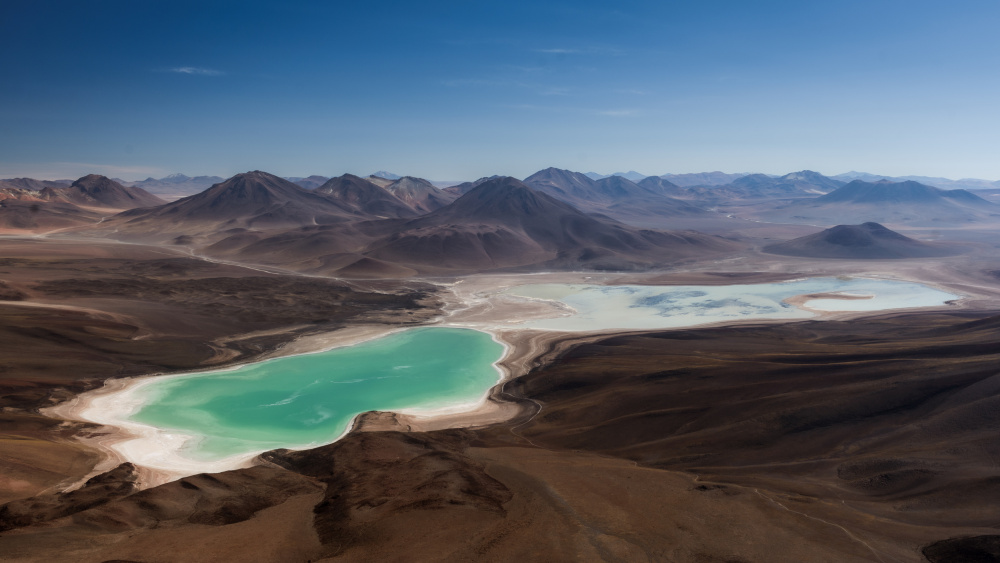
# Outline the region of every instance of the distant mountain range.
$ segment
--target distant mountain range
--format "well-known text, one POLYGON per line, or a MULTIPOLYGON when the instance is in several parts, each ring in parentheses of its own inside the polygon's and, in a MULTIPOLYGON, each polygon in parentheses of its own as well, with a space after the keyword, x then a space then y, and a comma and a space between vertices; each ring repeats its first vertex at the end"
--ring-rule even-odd
MULTIPOLYGON (((730 240, 689 231, 679 232, 639 229, 600 215, 589 214, 510 177, 493 177, 451 190, 440 190, 421 178, 403 177, 393 181, 376 177, 362 178, 350 175, 330 179, 315 190, 307 190, 285 179, 260 171, 238 174, 198 194, 153 207, 124 212, 95 226, 92 231, 117 239, 190 245, 209 255, 348 277, 394 277, 407 275, 538 268, 642 269, 679 259, 734 251, 742 246, 730 240)), ((651 204, 673 205, 670 199, 618 176, 595 182, 581 175, 585 180, 579 201, 592 202, 637 197, 651 204)), ((552 169, 549 174, 558 179, 574 173, 552 169)), ((677 202, 683 209, 691 204, 677 202)))
POLYGON ((899 224, 915 226, 953 226, 975 222, 1000 220, 1000 206, 983 199, 968 191, 960 189, 945 190, 913 181, 895 182, 887 181, 869 182, 856 180, 820 197, 801 199, 775 207, 768 207, 758 216, 768 221, 789 223, 828 224, 848 223, 861 219, 868 222, 899 224))
POLYGON ((965 189, 969 190, 1000 189, 1000 180, 994 181, 981 179, 969 178, 954 180, 940 177, 910 176, 891 177, 861 172, 852 171, 847 173, 837 175, 832 178, 846 181, 859 180, 870 182, 875 182, 885 180, 892 182, 914 181, 927 185, 944 189, 965 189))
POLYGON ((524 179, 525 184, 552 197, 567 203, 583 211, 602 214, 626 222, 650 224, 670 218, 704 216, 710 212, 694 204, 667 195, 673 185, 662 181, 647 182, 648 178, 637 184, 621 176, 610 176, 595 181, 585 174, 549 167, 524 179))
POLYGON ((172 200, 202 192, 217 183, 224 181, 224 178, 217 176, 201 176, 191 177, 177 173, 158 179, 150 177, 141 181, 125 184, 134 187, 140 188, 150 193, 167 200, 172 200))

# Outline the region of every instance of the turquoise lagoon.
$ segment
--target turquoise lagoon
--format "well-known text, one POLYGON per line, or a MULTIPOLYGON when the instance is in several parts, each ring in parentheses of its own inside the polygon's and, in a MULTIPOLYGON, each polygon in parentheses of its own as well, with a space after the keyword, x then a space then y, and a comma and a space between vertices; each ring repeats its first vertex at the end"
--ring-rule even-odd
POLYGON ((467 329, 443 328, 415 328, 347 347, 322 352, 273 359, 229 370, 156 379, 138 390, 135 398, 143 405, 130 420, 172 432, 192 436, 177 453, 193 461, 213 461, 232 456, 284 447, 304 447, 332 442, 347 431, 354 415, 371 410, 431 409, 473 403, 499 380, 500 374, 494 363, 500 359, 505 348, 486 333, 467 329))

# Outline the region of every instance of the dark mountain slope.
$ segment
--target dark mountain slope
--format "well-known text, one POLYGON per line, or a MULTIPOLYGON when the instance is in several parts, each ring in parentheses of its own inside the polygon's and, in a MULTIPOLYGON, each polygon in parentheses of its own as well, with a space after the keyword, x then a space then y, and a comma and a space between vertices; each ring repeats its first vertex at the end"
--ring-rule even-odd
POLYGON ((702 252, 731 250, 736 246, 729 241, 695 233, 675 233, 637 229, 611 221, 590 216, 559 200, 530 188, 514 178, 504 177, 485 182, 448 206, 402 225, 396 233, 372 243, 364 254, 386 261, 426 270, 433 267, 487 269, 522 266, 541 263, 557 266, 581 265, 598 268, 623 268, 647 267, 661 260, 678 258, 702 252))
POLYGON ((126 187, 104 176, 91 174, 77 180, 67 187, 46 187, 39 191, 40 197, 45 200, 66 202, 84 206, 103 207, 118 209, 129 209, 149 207, 154 207, 166 203, 166 201, 138 187, 126 187))
POLYGON ((537 172, 525 179, 524 184, 588 213, 600 213, 628 223, 637 224, 659 224, 664 219, 683 216, 697 216, 707 214, 706 210, 687 202, 667 196, 662 188, 673 185, 668 182, 659 184, 655 179, 640 185, 620 176, 611 176, 598 180, 593 180, 584 174, 552 168, 537 172))
POLYGON ((389 218, 412 217, 418 214, 414 209, 385 189, 365 179, 349 174, 345 174, 339 177, 332 178, 312 192, 327 197, 354 210, 359 216, 389 218))
POLYGON ((956 254, 954 250, 918 241, 891 230, 877 223, 870 222, 859 225, 839 225, 821 232, 765 247, 763 251, 772 254, 816 258, 861 259, 894 259, 935 257, 956 254))
POLYGON ((427 213, 443 207, 457 199, 456 195, 443 191, 424 179, 406 176, 387 184, 384 188, 419 214, 427 213))
POLYGON ((202 192, 153 209, 132 211, 117 216, 112 225, 122 233, 170 238, 180 235, 214 234, 219 231, 236 228, 274 229, 343 222, 358 218, 351 210, 325 197, 315 194, 279 177, 260 171, 253 171, 237 175, 202 192))

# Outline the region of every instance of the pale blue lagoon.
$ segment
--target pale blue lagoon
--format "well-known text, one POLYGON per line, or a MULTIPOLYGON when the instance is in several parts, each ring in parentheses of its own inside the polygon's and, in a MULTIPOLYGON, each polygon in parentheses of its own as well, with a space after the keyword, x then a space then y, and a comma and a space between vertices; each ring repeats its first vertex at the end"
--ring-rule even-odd
POLYGON ((527 321, 518 325, 524 328, 567 331, 632 330, 674 328, 729 321, 769 319, 801 319, 813 317, 813 313, 784 302, 789 297, 818 293, 836 293, 864 299, 812 299, 803 304, 807 308, 824 311, 874 311, 904 308, 938 306, 960 297, 919 283, 889 280, 826 277, 776 283, 716 286, 670 286, 559 284, 534 284, 518 286, 508 289, 507 294, 524 297, 557 301, 571 308, 574 313, 562 317, 527 321))

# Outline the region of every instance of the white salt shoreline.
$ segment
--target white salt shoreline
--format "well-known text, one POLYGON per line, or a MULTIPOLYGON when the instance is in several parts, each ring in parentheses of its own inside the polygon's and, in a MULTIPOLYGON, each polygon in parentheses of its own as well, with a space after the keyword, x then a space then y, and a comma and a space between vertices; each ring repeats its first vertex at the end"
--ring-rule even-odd
MULTIPOLYGON (((133 378, 108 380, 102 388, 81 394, 72 400, 44 410, 43 414, 58 418, 102 424, 110 432, 87 441, 107 454, 107 459, 98 465, 87 478, 108 470, 126 460, 140 467, 141 487, 149 487, 195 474, 219 472, 253 466, 260 454, 271 449, 250 452, 212 461, 196 461, 178 454, 185 442, 196 437, 177 433, 128 420, 143 404, 135 395, 146 386, 164 379, 235 370, 246 364, 305 354, 316 353, 380 338, 404 330, 423 327, 467 328, 487 333, 505 349, 500 358, 492 364, 499 374, 498 380, 476 400, 430 408, 417 407, 394 410, 405 427, 420 430, 476 426, 503 421, 519 410, 513 403, 504 405, 489 399, 498 388, 524 371, 513 366, 511 362, 519 345, 527 345, 530 338, 524 334, 540 332, 500 323, 500 319, 512 317, 499 310, 506 306, 515 312, 543 318, 555 312, 564 315, 572 310, 543 299, 517 298, 524 303, 498 303, 497 296, 503 288, 533 282, 532 276, 511 276, 510 283, 500 283, 496 277, 487 286, 489 294, 483 298, 484 290, 463 294, 454 290, 469 277, 451 285, 453 301, 446 306, 446 316, 437 323, 413 327, 364 326, 298 339, 276 350, 267 358, 214 370, 141 376, 133 378)), ((807 295, 790 297, 784 301, 813 315, 808 318, 790 319, 745 319, 710 322, 681 328, 739 325, 750 322, 790 322, 820 318, 849 318, 880 313, 885 311, 829 312, 809 308, 807 295)), ((582 330, 578 332, 541 331, 580 339, 632 332, 648 332, 651 328, 629 329, 582 330)), ((357 413, 341 435, 325 442, 282 446, 294 450, 310 449, 337 441, 356 428, 362 413, 357 413)), ((521 351, 521 362, 527 361, 535 351, 521 351)), ((585 276, 582 283, 590 283, 591 276, 585 276)), ((484 281, 477 278, 471 287, 484 281)), ((858 296, 843 295, 848 300, 858 296)), ((85 482, 85 478, 69 489, 85 482)))

